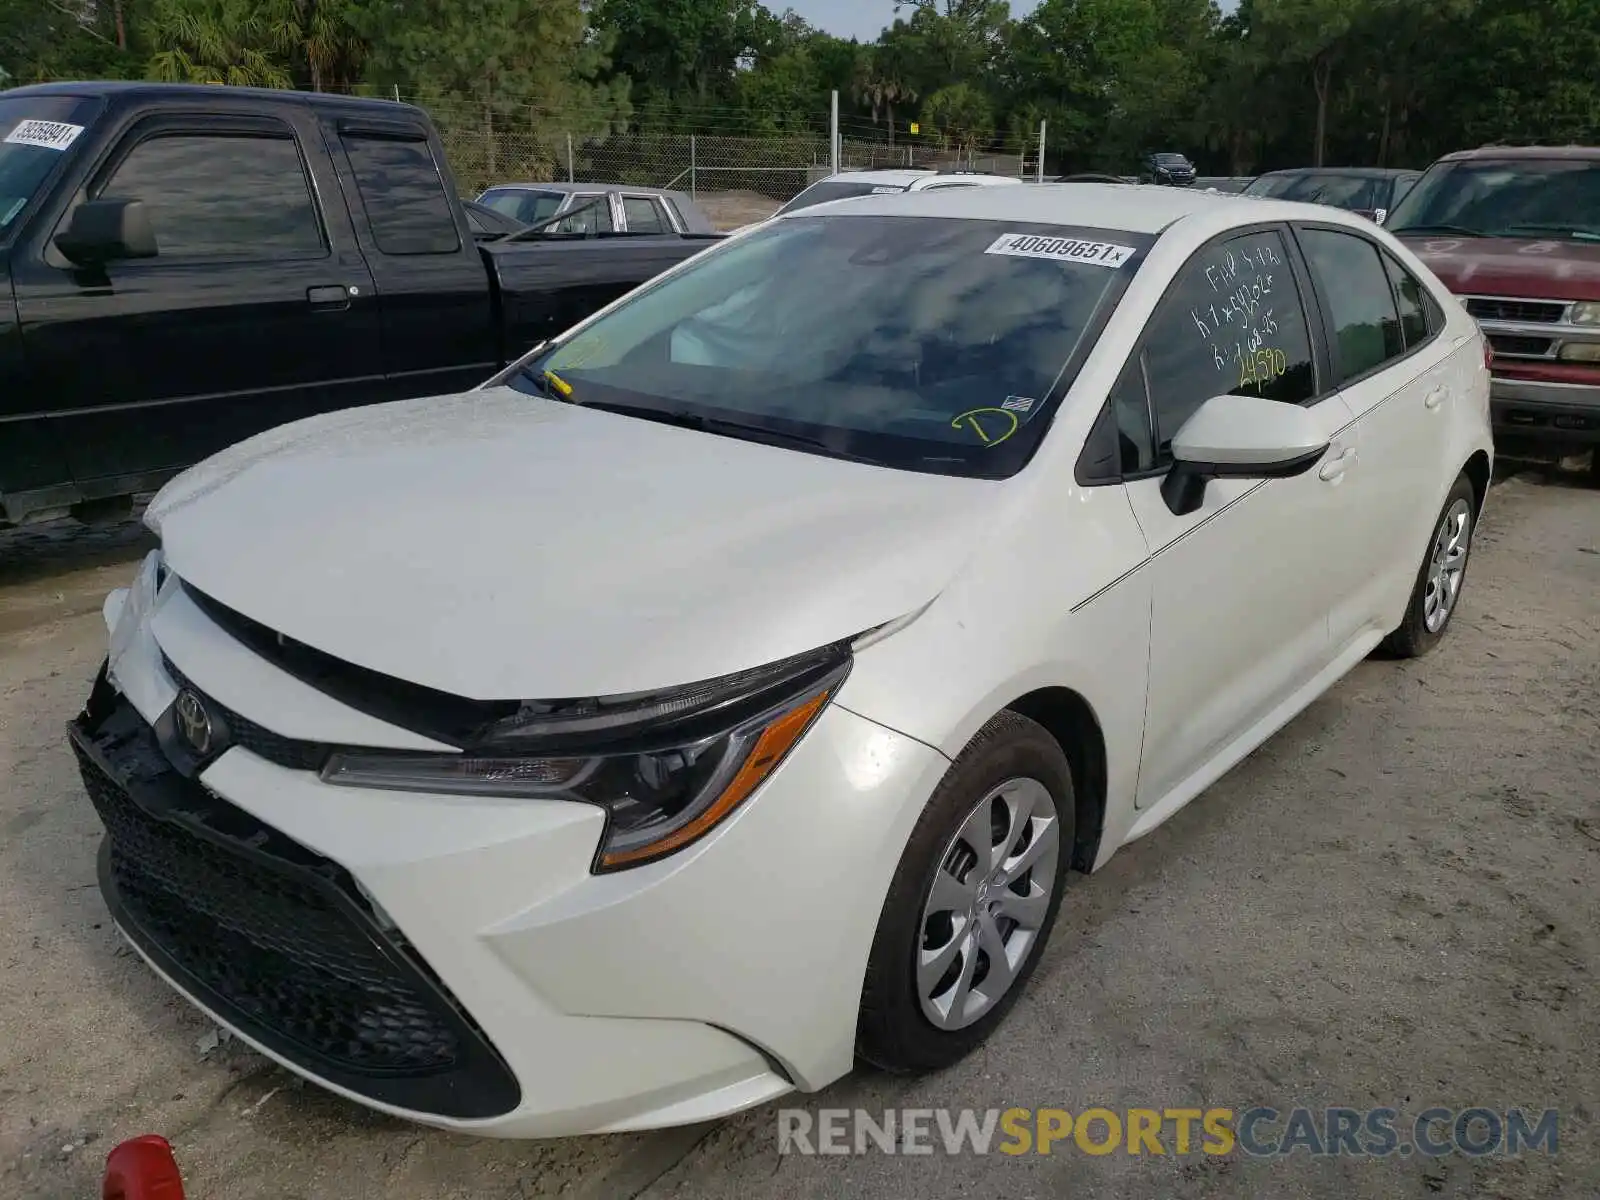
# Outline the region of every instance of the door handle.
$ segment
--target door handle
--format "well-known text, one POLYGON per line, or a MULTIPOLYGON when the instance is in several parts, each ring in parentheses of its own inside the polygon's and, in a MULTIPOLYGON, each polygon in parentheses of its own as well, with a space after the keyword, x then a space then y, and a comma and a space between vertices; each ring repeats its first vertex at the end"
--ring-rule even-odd
POLYGON ((351 295, 355 294, 356 289, 338 285, 308 287, 306 294, 307 301, 314 311, 335 311, 349 309, 351 295))
POLYGON ((1330 482, 1338 480, 1355 462, 1357 458, 1357 451, 1352 447, 1344 450, 1338 457, 1331 460, 1322 465, 1318 472, 1319 479, 1330 482))
POLYGON ((1431 410, 1436 410, 1447 400, 1450 394, 1448 386, 1440 385, 1428 393, 1424 401, 1425 407, 1431 410))

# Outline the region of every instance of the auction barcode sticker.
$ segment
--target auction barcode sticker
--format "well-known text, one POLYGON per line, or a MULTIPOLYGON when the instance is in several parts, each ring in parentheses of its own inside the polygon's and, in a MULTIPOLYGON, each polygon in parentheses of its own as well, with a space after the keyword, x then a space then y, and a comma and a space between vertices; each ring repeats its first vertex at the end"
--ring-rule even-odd
POLYGON ((84 130, 85 126, 37 119, 25 119, 3 139, 5 143, 27 145, 65 152, 84 130))
POLYGON ((1136 253, 1135 248, 1117 244, 1023 233, 1008 233, 1000 236, 986 249, 985 254, 992 254, 1082 263, 1113 268, 1120 267, 1136 253))

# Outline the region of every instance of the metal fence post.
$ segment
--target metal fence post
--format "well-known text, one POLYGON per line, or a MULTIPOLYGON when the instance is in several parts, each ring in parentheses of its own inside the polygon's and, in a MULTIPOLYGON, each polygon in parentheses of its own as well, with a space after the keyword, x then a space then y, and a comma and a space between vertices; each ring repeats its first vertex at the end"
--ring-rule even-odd
POLYGON ((570 132, 566 134, 568 177, 568 183, 574 182, 575 169, 573 141, 570 132))
POLYGON ((697 148, 696 135, 690 134, 690 187, 691 197, 697 197, 697 148))
POLYGON ((830 116, 830 173, 837 174, 840 169, 839 116, 839 93, 834 89, 831 93, 830 116))
POLYGON ((1039 155, 1036 167, 1036 182, 1043 183, 1045 147, 1047 124, 1046 120, 1041 119, 1039 131, 1039 155))

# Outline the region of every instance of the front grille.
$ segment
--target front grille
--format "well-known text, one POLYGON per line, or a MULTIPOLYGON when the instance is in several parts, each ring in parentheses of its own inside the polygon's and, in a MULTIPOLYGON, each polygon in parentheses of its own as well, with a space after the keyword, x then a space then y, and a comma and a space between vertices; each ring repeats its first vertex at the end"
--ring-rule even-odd
POLYGON ((1496 355, 1502 355, 1514 357, 1548 357, 1554 339, 1540 337, 1493 333, 1488 333, 1488 339, 1496 355))
POLYGON ((154 735, 125 700, 111 696, 103 682, 71 733, 85 787, 108 833, 100 857, 100 887, 120 927, 159 967, 210 1012, 320 1078, 382 1103, 455 1118, 486 1118, 514 1109, 520 1094, 514 1077, 461 1007, 398 933, 384 933, 346 871, 180 775, 167 761, 154 735))
POLYGON ((1566 309, 1566 304, 1555 302, 1479 297, 1467 297, 1464 302, 1468 313, 1479 320, 1487 320, 1550 323, 1560 322, 1566 309))
POLYGON ((214 717, 220 717, 227 734, 225 745, 241 747, 274 764, 291 769, 312 771, 320 770, 331 749, 327 744, 289 738, 276 733, 223 705, 197 686, 163 653, 163 666, 178 688, 189 690, 201 697, 214 717))

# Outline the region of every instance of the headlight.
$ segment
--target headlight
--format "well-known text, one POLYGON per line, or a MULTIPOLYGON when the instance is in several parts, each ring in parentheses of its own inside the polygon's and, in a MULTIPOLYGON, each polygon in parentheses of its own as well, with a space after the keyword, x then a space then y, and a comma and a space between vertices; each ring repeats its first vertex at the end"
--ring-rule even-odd
POLYGON ((350 750, 332 754, 320 775, 329 784, 387 789, 551 799, 591 803, 607 810, 607 824, 593 869, 607 871, 651 862, 696 842, 734 812, 778 765, 817 719, 848 673, 851 662, 848 647, 832 647, 757 669, 667 692, 558 704, 525 704, 519 713, 496 724, 460 755, 350 750))
POLYGON ((1570 316, 1571 323, 1579 325, 1600 325, 1600 302, 1578 302, 1573 305, 1570 316))

